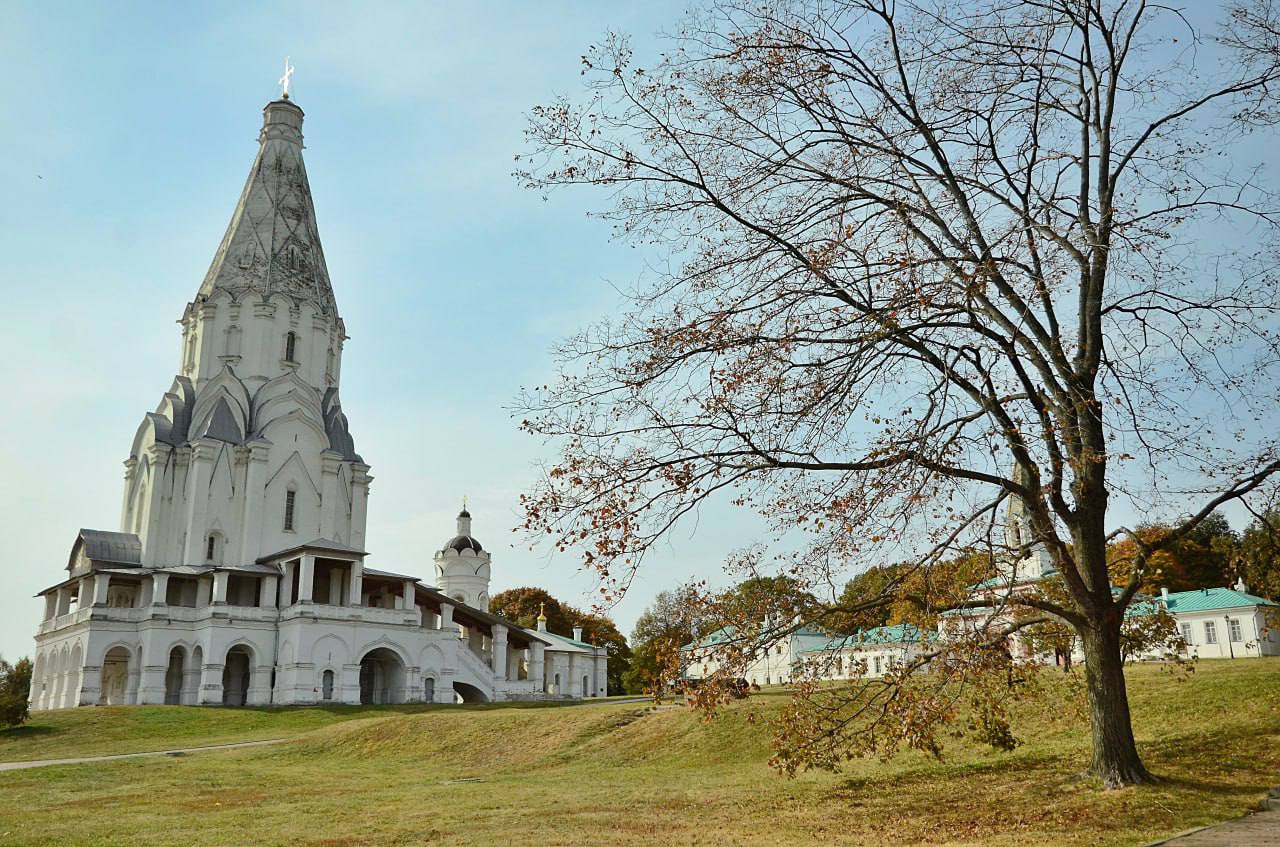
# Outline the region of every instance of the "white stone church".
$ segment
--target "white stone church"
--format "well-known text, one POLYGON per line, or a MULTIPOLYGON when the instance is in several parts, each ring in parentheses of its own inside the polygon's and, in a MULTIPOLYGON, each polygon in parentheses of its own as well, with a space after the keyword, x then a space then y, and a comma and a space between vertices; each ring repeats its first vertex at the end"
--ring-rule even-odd
POLYGON ((606 649, 548 632, 544 620, 532 631, 487 612, 491 556, 471 534, 471 515, 463 508, 454 534, 434 556, 434 587, 417 576, 365 568, 367 502, 372 478, 354 443, 338 396, 345 331, 326 268, 303 159, 302 110, 285 96, 265 106, 258 154, 209 272, 181 316, 182 341, 178 373, 159 405, 138 427, 127 461, 119 531, 81 530, 73 543, 63 578, 40 593, 45 611, 37 632, 31 708, 51 709, 100 704, 290 705, 328 703, 472 702, 606 695, 606 649))

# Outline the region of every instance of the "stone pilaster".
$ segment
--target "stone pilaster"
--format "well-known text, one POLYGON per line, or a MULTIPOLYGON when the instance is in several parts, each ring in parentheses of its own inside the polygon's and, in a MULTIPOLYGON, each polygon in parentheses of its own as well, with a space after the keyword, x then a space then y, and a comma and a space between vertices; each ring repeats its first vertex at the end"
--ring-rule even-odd
POLYGON ((245 448, 246 474, 239 556, 241 563, 251 563, 264 552, 261 548, 262 520, 265 509, 265 499, 267 464, 270 452, 270 444, 258 440, 245 448))
POLYGON ((182 564, 200 564, 204 562, 205 540, 208 529, 207 524, 208 494, 217 447, 215 442, 200 439, 192 445, 190 467, 188 472, 186 538, 182 564))

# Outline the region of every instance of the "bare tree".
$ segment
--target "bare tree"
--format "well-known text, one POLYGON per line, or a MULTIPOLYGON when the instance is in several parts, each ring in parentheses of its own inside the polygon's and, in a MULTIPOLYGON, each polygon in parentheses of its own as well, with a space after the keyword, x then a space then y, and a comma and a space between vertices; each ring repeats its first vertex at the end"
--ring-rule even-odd
MULTIPOLYGON (((969 662, 949 659, 948 669, 979 668, 1016 629, 1051 620, 1069 624, 1083 644, 1094 773, 1107 787, 1149 781, 1132 733, 1121 651, 1121 622, 1152 554, 1186 534, 1217 507, 1248 496, 1280 467, 1276 443, 1261 425, 1277 401, 1276 196, 1249 158, 1251 133, 1269 133, 1278 79, 1271 3, 1223 10, 1223 26, 1213 38, 1178 10, 1137 0, 982 0, 972 3, 872 0, 741 3, 725 0, 692 15, 656 67, 637 68, 626 38, 612 35, 583 58, 587 97, 534 108, 519 176, 531 187, 605 186, 620 235, 656 246, 670 262, 638 283, 629 308, 564 345, 559 383, 527 395, 526 429, 556 440, 562 454, 527 500, 527 529, 563 548, 577 546, 615 594, 624 590, 651 545, 708 498, 723 495, 768 517, 784 543, 806 529, 809 542, 789 550, 788 572, 818 587, 852 566, 911 559, 916 581, 960 550, 986 550, 992 563, 1045 550, 1065 587, 1060 600, 1038 591, 977 595, 948 608, 1014 607, 1018 616, 990 614, 969 662), (1144 515, 1174 510, 1173 530, 1156 540, 1132 537, 1138 550, 1117 586, 1108 572, 1107 541, 1130 534, 1110 517, 1119 505, 1144 515), (1028 531, 1011 542, 998 530, 1006 504, 1018 502, 1028 531)), ((914 601, 934 614, 946 611, 904 577, 859 606, 914 601)), ((879 685, 880 707, 901 694, 905 673, 879 685)))

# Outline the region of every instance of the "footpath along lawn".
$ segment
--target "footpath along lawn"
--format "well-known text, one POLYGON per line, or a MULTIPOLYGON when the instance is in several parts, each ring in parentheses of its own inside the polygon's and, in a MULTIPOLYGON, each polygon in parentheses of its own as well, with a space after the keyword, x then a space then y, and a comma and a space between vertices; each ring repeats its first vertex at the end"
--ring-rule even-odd
POLYGON ((0 733, 0 760, 56 757, 96 750, 151 749, 252 738, 291 736, 289 743, 271 747, 0 773, 0 844, 43 845, 517 845, 784 845, 812 844, 991 845, 1131 845, 1249 811, 1280 777, 1280 660, 1205 661, 1186 682, 1147 665, 1130 669, 1130 687, 1141 748, 1150 767, 1165 779, 1159 786, 1108 792, 1075 777, 1088 760, 1087 735, 1075 719, 1045 706, 1029 706, 1016 730, 1025 743, 1011 754, 956 743, 941 763, 913 753, 888 762, 856 761, 843 774, 809 773, 791 781, 770 772, 768 719, 784 698, 770 693, 734 705, 712 723, 681 709, 647 710, 634 704, 601 704, 566 708, 430 707, 260 711, 163 708, 85 710, 38 717, 28 733, 0 733))

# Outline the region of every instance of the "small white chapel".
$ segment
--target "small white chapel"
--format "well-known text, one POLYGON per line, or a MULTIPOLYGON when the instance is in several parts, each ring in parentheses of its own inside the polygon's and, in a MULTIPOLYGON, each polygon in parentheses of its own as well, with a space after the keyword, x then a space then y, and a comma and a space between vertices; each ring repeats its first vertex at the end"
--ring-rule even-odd
POLYGON ((61 578, 39 594, 45 609, 37 631, 31 707, 40 710, 107 704, 295 705, 312 704, 448 703, 606 696, 606 648, 547 632, 544 617, 532 631, 488 612, 491 555, 472 534, 472 515, 463 507, 452 535, 434 555, 434 567, 415 561, 400 574, 366 567, 366 510, 372 475, 356 449, 339 396, 345 329, 328 275, 303 158, 303 111, 290 99, 287 91, 265 107, 257 154, 225 235, 194 298, 182 312, 179 371, 155 411, 144 415, 127 458, 119 530, 80 529, 61 578))

